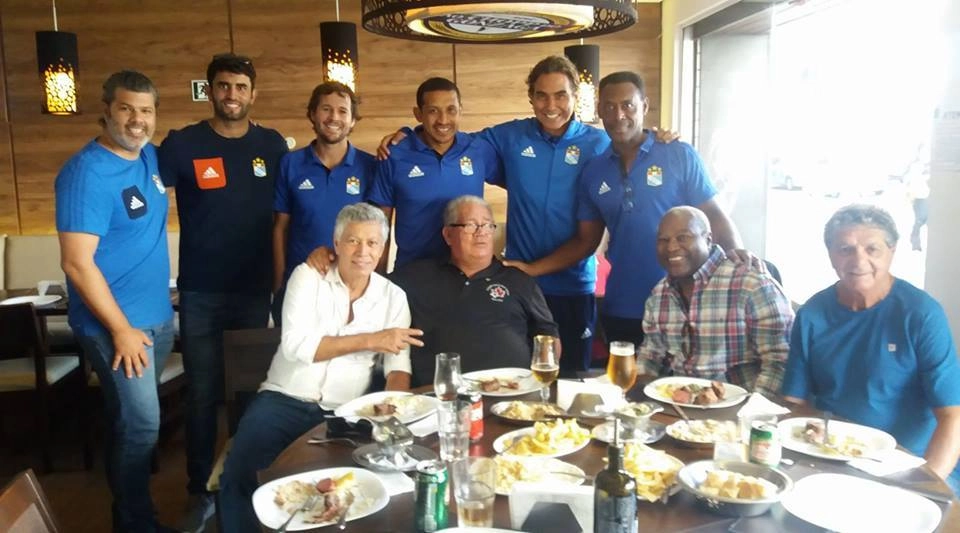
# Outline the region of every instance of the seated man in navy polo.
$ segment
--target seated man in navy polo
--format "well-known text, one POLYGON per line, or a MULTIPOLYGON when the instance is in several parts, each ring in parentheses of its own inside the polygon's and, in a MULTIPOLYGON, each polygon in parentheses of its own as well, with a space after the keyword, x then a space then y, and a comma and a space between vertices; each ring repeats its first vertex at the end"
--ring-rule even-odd
POLYGON ((421 125, 392 149, 389 158, 379 163, 375 181, 369 192, 367 200, 382 208, 389 220, 396 208, 395 237, 397 245, 395 269, 417 259, 443 257, 449 253, 440 234, 444 206, 452 199, 465 194, 483 196, 484 182, 494 183, 500 177, 500 164, 493 147, 486 141, 458 131, 461 108, 459 88, 451 81, 443 78, 430 78, 420 85, 417 92, 417 107, 412 111, 421 125))
POLYGON ((536 280, 517 269, 506 267, 493 256, 495 225, 489 205, 481 198, 467 195, 450 201, 444 210, 442 237, 451 250, 448 258, 416 261, 394 271, 391 279, 406 291, 413 318, 413 325, 424 332, 423 346, 412 348, 413 387, 433 383, 436 353, 449 351, 461 354, 461 365, 464 372, 505 367, 529 367, 533 336, 542 334, 557 336, 558 330, 536 280))
POLYGON ((325 275, 302 263, 290 277, 284 302, 282 341, 259 392, 242 417, 221 476, 220 518, 224 531, 235 533, 260 531, 250 498, 257 487, 256 472, 267 467, 291 442, 320 423, 339 405, 363 395, 370 385, 376 356, 383 353, 383 369, 387 390, 408 390, 410 382, 409 346, 422 344, 417 338, 421 332, 409 328, 410 316, 405 295, 400 288, 374 272, 384 248, 388 232, 388 223, 382 212, 369 204, 359 203, 342 208, 335 222, 334 245, 338 258, 325 275))

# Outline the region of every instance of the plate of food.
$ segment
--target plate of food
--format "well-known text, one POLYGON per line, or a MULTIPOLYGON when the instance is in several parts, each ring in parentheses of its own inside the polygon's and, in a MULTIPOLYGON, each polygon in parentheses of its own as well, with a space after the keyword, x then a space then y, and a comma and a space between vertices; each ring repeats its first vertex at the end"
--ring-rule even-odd
POLYGON ((785 448, 819 458, 847 461, 863 456, 890 451, 896 448, 896 438, 881 430, 852 423, 833 420, 829 422, 828 443, 824 443, 823 419, 806 417, 784 419, 778 425, 782 444, 785 448))
POLYGON ((395 416, 401 423, 406 424, 419 420, 435 412, 440 402, 437 398, 423 395, 414 395, 408 392, 392 391, 383 391, 365 395, 344 404, 335 409, 334 414, 341 417, 359 417, 377 421, 386 419, 391 416, 395 416))
POLYGON ((521 424, 554 419, 560 417, 570 417, 570 415, 556 404, 540 402, 524 401, 501 401, 491 406, 489 412, 509 422, 521 424))
POLYGON ((386 506, 390 498, 386 488, 376 474, 360 468, 339 467, 300 473, 271 481, 258 488, 252 498, 255 513, 262 524, 272 529, 279 527, 312 496, 321 496, 313 507, 298 513, 288 527, 290 531, 311 529, 335 523, 351 498, 346 517, 347 521, 355 520, 377 512, 386 506))
POLYGON ((736 442, 740 439, 738 424, 732 421, 724 421, 708 419, 700 420, 681 420, 666 426, 666 433, 681 444, 692 447, 710 447, 717 441, 736 442))
POLYGON ((493 442, 494 449, 498 454, 522 456, 553 457, 558 457, 571 454, 583 448, 590 442, 590 432, 578 425, 575 419, 558 419, 551 422, 536 422, 533 427, 516 430, 502 435, 493 442))
POLYGON ((628 442, 624 444, 624 469, 634 477, 637 485, 637 497, 650 502, 660 501, 666 493, 673 495, 681 489, 677 484, 677 474, 685 464, 675 457, 641 443, 628 442))
POLYGON ((786 474, 777 469, 757 464, 735 461, 714 461, 706 460, 692 463, 685 466, 678 475, 681 486, 693 495, 710 510, 722 515, 733 516, 756 516, 764 513, 793 487, 793 482, 786 474))
MULTIPOLYGON (((650 420, 645 423, 631 430, 622 424, 620 427, 620 440, 623 442, 641 442, 647 444, 656 442, 663 438, 665 433, 666 425, 660 422, 650 420)), ((601 442, 610 444, 613 440, 614 422, 608 421, 594 427, 591 432, 592 438, 601 442)))
POLYGON ((479 392, 485 396, 494 397, 509 397, 527 394, 537 391, 543 387, 533 376, 529 369, 515 368, 500 368, 464 373, 462 376, 472 391, 479 392))
POLYGON ((580 485, 587 479, 584 471, 575 465, 553 458, 511 456, 498 455, 494 459, 497 465, 497 472, 496 493, 500 495, 509 496, 516 482, 545 483, 567 485, 580 485))
POLYGON ((652 381, 645 386, 643 392, 650 398, 662 402, 676 404, 682 407, 701 408, 705 409, 730 407, 736 405, 746 399, 749 394, 747 390, 737 385, 700 378, 675 376, 662 378, 652 381))

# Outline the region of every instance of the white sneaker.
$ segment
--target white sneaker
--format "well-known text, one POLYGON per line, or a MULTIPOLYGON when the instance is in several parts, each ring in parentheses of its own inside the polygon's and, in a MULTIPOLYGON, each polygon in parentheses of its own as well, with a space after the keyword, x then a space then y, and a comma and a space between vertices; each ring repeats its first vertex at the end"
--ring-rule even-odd
POLYGON ((187 533, 203 533, 207 523, 214 514, 215 510, 215 505, 213 496, 209 494, 191 494, 188 499, 184 515, 181 521, 179 529, 187 533))

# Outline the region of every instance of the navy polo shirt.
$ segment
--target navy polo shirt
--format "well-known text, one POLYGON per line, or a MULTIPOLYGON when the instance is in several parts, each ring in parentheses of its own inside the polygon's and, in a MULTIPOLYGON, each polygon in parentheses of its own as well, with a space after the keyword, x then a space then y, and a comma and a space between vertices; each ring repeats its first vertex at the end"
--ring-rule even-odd
POLYGON ((344 206, 363 201, 374 178, 377 164, 373 156, 350 145, 342 162, 332 169, 327 169, 317 155, 312 144, 285 155, 280 164, 280 172, 275 184, 273 208, 276 212, 288 214, 290 219, 286 250, 284 280, 288 279, 294 268, 306 260, 311 251, 320 246, 333 247, 333 232, 337 215, 344 206))
POLYGON ((450 200, 463 195, 484 196, 484 182, 500 182, 500 165, 493 147, 486 141, 458 132, 453 145, 441 156, 419 138, 420 126, 413 131, 405 128, 406 138, 392 148, 388 160, 379 162, 375 180, 367 199, 376 205, 395 208, 395 238, 397 245, 396 268, 417 259, 446 256, 449 250, 441 235, 444 208, 450 200))
POLYGON ((655 284, 666 275, 657 260, 656 248, 657 228, 664 213, 674 207, 684 205, 697 206, 711 199, 717 191, 707 175, 701 159, 692 146, 684 142, 656 143, 654 135, 649 131, 628 174, 624 177, 619 156, 610 147, 599 157, 589 162, 582 173, 579 191, 578 219, 584 221, 602 220, 611 235, 607 255, 611 265, 604 302, 604 314, 616 317, 638 319, 643 318, 645 302, 655 284), (624 192, 627 183, 632 192, 624 192))
MULTIPOLYGON (((545 133, 535 117, 509 122, 485 129, 478 135, 494 145, 502 162, 504 173, 503 183, 508 191, 508 212, 506 257, 530 262, 548 255, 575 235, 577 228, 576 208, 577 180, 585 164, 605 150, 611 141, 605 132, 573 119, 562 136, 554 139, 545 133)), ((537 281, 545 294, 559 296, 593 294, 596 276, 596 263, 592 255, 568 269, 539 277, 537 281)))

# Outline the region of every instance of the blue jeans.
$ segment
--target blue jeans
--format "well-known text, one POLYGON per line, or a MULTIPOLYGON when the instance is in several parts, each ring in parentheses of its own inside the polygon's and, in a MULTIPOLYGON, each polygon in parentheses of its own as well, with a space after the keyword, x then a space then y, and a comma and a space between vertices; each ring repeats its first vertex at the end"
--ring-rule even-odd
POLYGON ((105 466, 108 483, 113 497, 112 510, 113 528, 115 532, 152 532, 156 530, 155 514, 149 490, 151 456, 157 441, 160 421, 160 413, 157 390, 159 376, 172 347, 174 336, 173 320, 155 326, 141 329, 153 342, 153 347, 147 346, 148 365, 143 371, 143 377, 126 378, 122 365, 116 372, 111 368, 115 353, 112 337, 108 335, 78 336, 77 341, 99 378, 109 427, 105 441, 105 466))
POLYGON ((324 415, 331 413, 323 409, 316 403, 306 402, 272 391, 261 391, 252 401, 240 421, 220 479, 219 516, 223 531, 231 533, 261 532, 252 504, 252 495, 259 485, 256 477, 257 471, 267 468, 287 446, 306 432, 324 421, 324 415))
POLYGON ((179 312, 181 344, 184 358, 184 368, 188 383, 188 408, 186 414, 186 440, 188 491, 192 494, 206 493, 206 485, 213 466, 217 436, 217 406, 223 395, 223 332, 227 330, 261 328, 267 326, 270 300, 269 292, 251 294, 239 293, 206 293, 186 291, 180 293, 180 308, 179 312))

